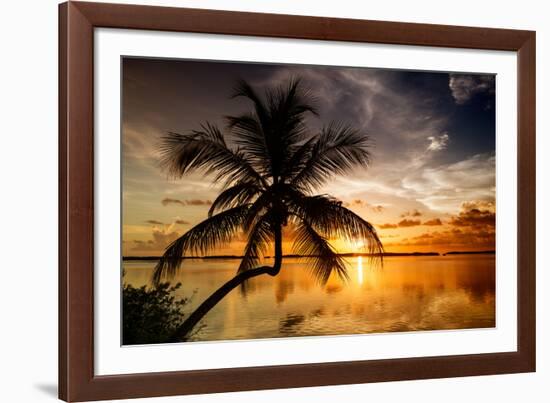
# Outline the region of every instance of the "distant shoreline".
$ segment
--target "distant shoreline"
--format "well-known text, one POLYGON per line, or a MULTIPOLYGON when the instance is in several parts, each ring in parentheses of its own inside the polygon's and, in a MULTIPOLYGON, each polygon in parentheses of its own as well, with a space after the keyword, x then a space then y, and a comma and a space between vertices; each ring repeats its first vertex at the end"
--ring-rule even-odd
POLYGON ((489 250, 485 251, 453 251, 442 254, 443 256, 450 255, 462 255, 481 254, 494 254, 497 252, 494 250, 489 250))
MULTIPOLYGON (((413 252, 409 253, 399 252, 389 252, 382 254, 383 257, 395 257, 410 256, 414 257, 421 256, 436 256, 461 255, 495 254, 494 250, 490 250, 486 251, 452 251, 441 254, 437 252, 413 252)), ((215 255, 211 256, 199 256, 193 257, 189 256, 181 257, 182 260, 197 259, 211 260, 220 259, 233 259, 235 260, 244 258, 243 256, 237 255, 215 255)), ((122 256, 123 261, 137 260, 146 261, 160 260, 161 256, 122 256)), ((356 253, 343 253, 337 255, 341 257, 376 257, 381 254, 356 253)), ((313 257, 313 256, 290 254, 282 256, 286 258, 302 258, 313 257)), ((267 256, 264 258, 272 258, 271 256, 267 256)))

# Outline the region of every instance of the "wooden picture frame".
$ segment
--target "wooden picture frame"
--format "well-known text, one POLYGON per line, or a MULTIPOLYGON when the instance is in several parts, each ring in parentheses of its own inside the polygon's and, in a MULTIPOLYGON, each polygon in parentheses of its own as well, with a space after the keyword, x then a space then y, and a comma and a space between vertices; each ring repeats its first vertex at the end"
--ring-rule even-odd
POLYGON ((143 6, 69 2, 59 5, 59 398, 68 401, 114 399, 343 384, 527 372, 535 371, 535 32, 527 31, 372 21, 143 6), (408 45, 515 51, 518 59, 518 167, 517 220, 518 257, 517 278, 518 296, 517 329, 518 350, 514 352, 274 366, 103 376, 94 376, 94 140, 94 55, 93 29, 100 27, 185 32, 408 45))

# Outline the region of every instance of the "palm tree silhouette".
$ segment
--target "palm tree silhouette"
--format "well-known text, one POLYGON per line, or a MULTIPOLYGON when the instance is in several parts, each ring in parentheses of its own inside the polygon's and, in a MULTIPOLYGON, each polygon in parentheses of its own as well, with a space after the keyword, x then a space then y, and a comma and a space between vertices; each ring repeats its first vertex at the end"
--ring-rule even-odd
POLYGON ((370 138, 360 131, 344 124, 332 123, 312 135, 305 122, 307 115, 317 115, 311 91, 301 85, 300 79, 290 79, 286 85, 266 89, 263 97, 244 80, 238 82, 232 98, 243 97, 252 102, 253 112, 227 118, 227 138, 232 140, 232 146, 226 142, 226 137, 218 127, 209 123, 202 125, 201 129, 182 134, 171 132, 164 136, 160 144, 161 165, 172 177, 181 177, 193 171, 214 175, 215 182, 222 184, 223 189, 211 206, 207 218, 169 245, 153 271, 153 282, 158 285, 163 279, 173 277, 181 265, 183 255, 203 255, 228 242, 241 230, 247 237, 247 243, 236 275, 216 291, 191 313, 169 341, 174 342, 184 340, 194 326, 229 292, 249 279, 264 274, 275 276, 281 269, 283 256, 282 245, 282 228, 292 223, 294 233, 293 252, 308 258, 309 270, 320 283, 325 284, 333 272, 345 281, 348 277, 343 258, 337 254, 327 239, 337 238, 355 242, 362 241, 373 259, 382 259, 383 247, 373 226, 362 218, 343 206, 342 202, 328 195, 313 195, 316 190, 336 175, 348 173, 356 167, 368 168, 370 160, 370 138), (258 266, 261 259, 267 252, 271 244, 275 248, 273 265, 258 266))

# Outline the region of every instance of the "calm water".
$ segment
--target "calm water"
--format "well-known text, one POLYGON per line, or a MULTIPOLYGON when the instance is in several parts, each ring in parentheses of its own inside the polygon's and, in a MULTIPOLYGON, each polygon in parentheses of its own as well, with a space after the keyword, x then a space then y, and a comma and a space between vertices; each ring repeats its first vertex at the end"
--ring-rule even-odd
MULTIPOLYGON (((444 329, 483 328, 495 326, 495 259, 493 255, 457 255, 453 256, 401 257, 386 258, 383 268, 370 268, 366 258, 347 258, 351 281, 345 285, 333 278, 324 286, 317 285, 307 271, 304 259, 287 259, 278 277, 260 276, 251 280, 245 296, 236 288, 207 314, 204 320, 205 327, 194 337, 196 341, 346 334, 444 329)), ((181 297, 195 294, 187 307, 190 312, 221 285, 235 275, 239 260, 196 260, 184 260, 181 272, 174 281, 183 283, 178 292, 181 297)), ((125 281, 135 286, 148 284, 155 261, 124 261, 125 281)))

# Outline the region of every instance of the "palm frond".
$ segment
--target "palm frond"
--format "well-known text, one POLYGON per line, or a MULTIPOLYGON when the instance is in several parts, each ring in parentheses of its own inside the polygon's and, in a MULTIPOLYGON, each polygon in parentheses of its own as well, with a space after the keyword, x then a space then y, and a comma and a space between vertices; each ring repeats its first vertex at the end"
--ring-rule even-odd
POLYGON ((272 169, 274 176, 280 176, 290 156, 290 151, 296 146, 307 139, 307 129, 305 119, 308 113, 317 115, 314 98, 309 90, 302 86, 300 78, 291 78, 288 83, 266 91, 266 96, 270 114, 270 127, 267 131, 267 143, 270 154, 272 158, 272 169))
POLYGON ((300 84, 300 79, 291 79, 287 85, 266 89, 264 96, 260 97, 248 83, 240 81, 234 96, 243 96, 253 101, 255 114, 246 114, 234 117, 228 117, 229 125, 235 135, 235 141, 250 158, 254 158, 255 165, 260 167, 264 175, 268 174, 275 178, 279 176, 283 167, 290 156, 289 151, 295 146, 306 140, 306 127, 304 119, 307 113, 317 114, 314 104, 314 99, 310 92, 300 84))
POLYGON ((317 140, 316 137, 311 137, 301 145, 292 147, 289 154, 290 155, 284 165, 281 175, 283 182, 294 177, 303 169, 309 158, 315 142, 317 140))
POLYGON ((264 183, 263 179, 246 158, 245 154, 238 150, 233 150, 228 147, 221 132, 217 127, 207 123, 203 125, 201 130, 195 130, 185 134, 170 132, 161 138, 159 149, 161 156, 160 163, 161 167, 174 177, 180 177, 193 171, 201 171, 205 174, 215 174, 215 181, 225 180, 227 185, 238 180, 253 180, 259 183, 264 183))
POLYGON ((233 93, 232 98, 244 97, 252 101, 254 107, 255 113, 261 125, 267 126, 269 118, 269 112, 267 107, 264 101, 255 90, 247 81, 240 79, 235 86, 233 93))
POLYGON ((324 236, 331 238, 337 238, 351 242, 357 242, 362 241, 367 252, 374 263, 378 261, 382 264, 384 250, 383 245, 378 236, 375 228, 368 222, 358 215, 343 206, 341 202, 333 198, 321 195, 317 196, 306 196, 297 192, 292 196, 291 203, 291 208, 294 214, 301 220, 305 220, 324 236))
POLYGON ((243 228, 245 231, 249 231, 265 213, 271 209, 272 205, 273 194, 267 190, 266 192, 262 192, 250 206, 247 216, 243 223, 243 228))
POLYGON ((271 164, 271 157, 266 140, 266 136, 264 132, 264 126, 269 124, 268 120, 263 126, 257 116, 253 114, 246 113, 238 116, 226 116, 228 129, 230 130, 236 144, 241 147, 247 157, 255 167, 259 170, 262 175, 272 175, 271 164))
POLYGON ((213 202, 209 210, 208 215, 210 218, 216 211, 220 211, 229 208, 236 207, 240 205, 248 203, 263 190, 263 189, 253 182, 243 181, 245 182, 239 182, 233 186, 222 191, 213 202))
POLYGON ((302 81, 299 77, 290 79, 286 85, 282 85, 272 90, 266 92, 270 112, 270 116, 276 132, 278 132, 284 145, 289 145, 296 144, 295 140, 304 141, 304 137, 296 139, 296 137, 302 135, 305 128, 304 122, 304 118, 307 113, 318 115, 315 105, 316 101, 310 90, 306 89, 301 83, 302 81))
POLYGON ((308 259, 310 266, 310 270, 314 277, 322 284, 326 284, 333 272, 342 280, 346 281, 349 279, 344 261, 335 251, 327 240, 322 236, 306 221, 302 220, 297 224, 293 249, 294 252, 304 256, 308 259))
POLYGON ((158 284, 164 279, 168 279, 174 276, 181 265, 181 258, 187 254, 193 255, 200 254, 204 255, 210 250, 228 243, 233 237, 238 229, 242 227, 243 222, 247 216, 250 205, 246 204, 241 206, 235 207, 208 218, 195 226, 173 242, 168 246, 156 266, 153 273, 153 280, 154 284, 158 284))
POLYGON ((314 189, 320 187, 329 179, 337 175, 348 173, 355 167, 361 167, 368 168, 371 158, 369 150, 371 143, 369 137, 360 131, 355 129, 350 126, 337 123, 332 123, 326 127, 323 128, 311 150, 310 157, 298 174, 295 175, 291 182, 296 186, 304 188, 314 189))
POLYGON ((268 217, 264 216, 257 221, 254 226, 249 232, 248 239, 243 258, 238 269, 238 273, 254 268, 258 263, 261 257, 265 256, 268 246, 273 239, 273 235, 268 217))

